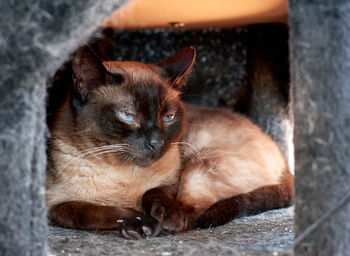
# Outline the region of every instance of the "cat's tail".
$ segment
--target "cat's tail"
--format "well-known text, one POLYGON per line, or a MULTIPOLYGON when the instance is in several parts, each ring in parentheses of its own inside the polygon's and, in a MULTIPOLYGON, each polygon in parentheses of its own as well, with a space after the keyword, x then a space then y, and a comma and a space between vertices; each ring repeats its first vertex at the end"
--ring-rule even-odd
POLYGON ((201 214, 197 220, 197 226, 204 228, 207 228, 213 226, 222 225, 236 218, 258 214, 265 211, 290 206, 294 200, 294 177, 288 171, 281 180, 280 184, 264 186, 247 193, 239 194, 227 199, 218 202, 213 205, 203 213, 201 214))

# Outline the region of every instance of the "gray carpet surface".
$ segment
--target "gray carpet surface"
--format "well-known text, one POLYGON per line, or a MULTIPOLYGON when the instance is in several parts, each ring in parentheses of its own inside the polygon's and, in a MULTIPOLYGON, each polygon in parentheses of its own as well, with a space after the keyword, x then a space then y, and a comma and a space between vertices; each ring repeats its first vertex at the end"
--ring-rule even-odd
POLYGON ((290 207, 283 209, 270 211, 254 216, 246 217, 234 220, 226 225, 208 229, 197 229, 172 235, 166 235, 154 238, 139 240, 127 240, 121 237, 118 231, 100 231, 92 232, 59 228, 50 226, 48 234, 48 240, 51 255, 155 255, 164 256, 187 255, 198 255, 202 256, 211 255, 291 255, 293 248, 294 231, 293 216, 294 208, 290 207))

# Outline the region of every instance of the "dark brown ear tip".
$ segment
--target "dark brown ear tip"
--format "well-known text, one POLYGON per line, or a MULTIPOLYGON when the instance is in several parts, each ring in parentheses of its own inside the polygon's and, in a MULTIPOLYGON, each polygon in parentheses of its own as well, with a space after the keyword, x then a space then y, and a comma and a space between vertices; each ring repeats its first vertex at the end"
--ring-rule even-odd
POLYGON ((194 46, 190 46, 184 49, 185 50, 192 53, 193 57, 197 56, 196 55, 196 48, 194 46))
POLYGON ((191 48, 193 52, 193 57, 195 60, 196 56, 196 48, 192 46, 191 47, 191 48))
POLYGON ((185 48, 184 48, 178 52, 177 56, 182 56, 189 61, 192 60, 191 62, 193 63, 195 61, 196 57, 196 50, 194 46, 190 46, 185 48))

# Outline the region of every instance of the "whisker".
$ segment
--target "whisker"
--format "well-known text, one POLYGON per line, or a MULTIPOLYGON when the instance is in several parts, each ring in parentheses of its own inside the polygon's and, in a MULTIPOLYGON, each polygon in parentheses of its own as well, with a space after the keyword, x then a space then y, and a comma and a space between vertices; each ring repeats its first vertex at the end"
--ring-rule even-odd
POLYGON ((124 149, 128 148, 126 146, 116 145, 106 145, 108 146, 103 146, 91 148, 86 149, 81 151, 77 154, 73 155, 77 158, 83 158, 91 154, 98 153, 100 151, 111 149, 124 149))
POLYGON ((79 152, 83 153, 87 151, 107 148, 112 148, 121 147, 130 146, 127 144, 112 144, 110 145, 100 146, 86 149, 79 152))
POLYGON ((193 161, 196 159, 202 162, 201 155, 198 149, 193 145, 189 143, 185 142, 176 142, 171 144, 176 145, 178 145, 180 150, 181 150, 183 156, 193 161))
POLYGON ((199 150, 193 145, 189 143, 185 142, 174 142, 176 143, 171 143, 175 145, 180 145, 181 147, 181 145, 185 147, 188 146, 188 148, 189 148, 198 154, 199 154, 199 150))
POLYGON ((120 153, 120 151, 112 149, 110 150, 106 150, 93 155, 90 157, 94 157, 108 153, 120 153))
POLYGON ((127 144, 115 144, 113 145, 109 145, 91 148, 82 151, 78 154, 74 155, 74 159, 71 160, 66 163, 63 167, 56 170, 58 173, 64 171, 67 167, 78 159, 82 159, 84 158, 87 160, 92 157, 107 153, 114 153, 122 151, 126 151, 128 149, 127 144))

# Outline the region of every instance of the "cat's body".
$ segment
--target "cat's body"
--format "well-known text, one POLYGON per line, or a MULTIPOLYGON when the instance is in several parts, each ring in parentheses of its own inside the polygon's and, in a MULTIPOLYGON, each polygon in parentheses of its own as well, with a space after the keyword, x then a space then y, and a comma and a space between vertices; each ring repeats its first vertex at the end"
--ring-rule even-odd
POLYGON ((76 55, 75 69, 78 87, 61 109, 51 130, 52 138, 49 143, 49 165, 47 173, 47 204, 49 211, 49 218, 53 224, 70 228, 93 229, 120 229, 126 238, 138 238, 144 235, 157 235, 162 228, 173 232, 195 227, 223 224, 235 217, 290 205, 293 197, 293 178, 277 145, 247 118, 226 110, 205 108, 182 103, 179 98, 179 90, 194 62, 195 52, 193 48, 188 48, 161 63, 148 65, 134 62, 105 62, 103 67, 86 49, 76 55))

